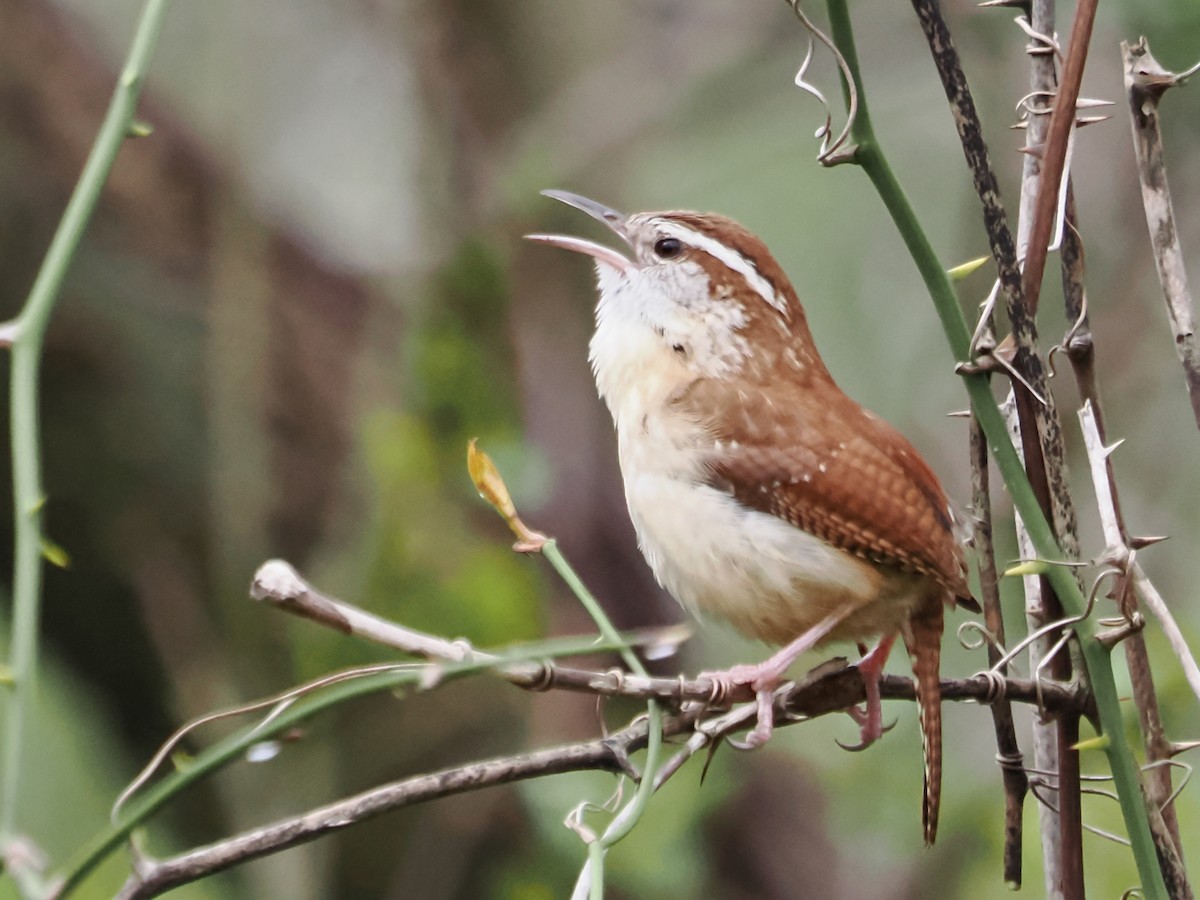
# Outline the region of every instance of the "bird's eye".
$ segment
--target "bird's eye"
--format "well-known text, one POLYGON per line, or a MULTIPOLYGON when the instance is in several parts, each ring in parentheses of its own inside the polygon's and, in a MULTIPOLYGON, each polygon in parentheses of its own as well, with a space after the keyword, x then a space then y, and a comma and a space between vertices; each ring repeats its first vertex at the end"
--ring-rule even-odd
POLYGON ((672 259, 680 255, 683 249, 683 245, 679 239, 671 237, 663 237, 656 241, 653 248, 656 255, 663 259, 672 259))

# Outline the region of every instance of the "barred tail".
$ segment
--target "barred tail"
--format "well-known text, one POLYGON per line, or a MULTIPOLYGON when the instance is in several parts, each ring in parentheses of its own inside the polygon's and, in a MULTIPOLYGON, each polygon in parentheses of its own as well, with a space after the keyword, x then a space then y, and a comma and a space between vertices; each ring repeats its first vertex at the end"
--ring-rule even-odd
POLYGON ((942 603, 940 599, 917 613, 903 628, 904 640, 912 662, 916 683, 916 694, 923 745, 924 777, 922 820, 925 844, 930 847, 935 842, 939 817, 942 764, 942 730, 940 676, 940 657, 944 615, 942 603))

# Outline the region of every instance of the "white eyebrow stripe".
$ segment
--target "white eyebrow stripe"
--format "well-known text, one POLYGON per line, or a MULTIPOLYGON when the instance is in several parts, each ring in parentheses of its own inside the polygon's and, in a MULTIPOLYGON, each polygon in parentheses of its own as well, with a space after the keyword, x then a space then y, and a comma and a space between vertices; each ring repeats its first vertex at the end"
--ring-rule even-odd
POLYGON ((700 232, 669 220, 660 220, 656 224, 660 233, 666 236, 674 237, 707 253, 733 270, 744 276, 751 287, 765 302, 786 317, 788 313, 785 299, 779 296, 770 282, 743 256, 735 250, 700 232))

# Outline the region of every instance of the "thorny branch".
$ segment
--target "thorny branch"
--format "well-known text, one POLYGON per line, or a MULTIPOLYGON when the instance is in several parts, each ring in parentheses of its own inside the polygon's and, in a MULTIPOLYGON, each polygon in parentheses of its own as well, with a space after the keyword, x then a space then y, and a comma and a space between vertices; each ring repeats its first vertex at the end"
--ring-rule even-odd
MULTIPOLYGON (((645 746, 648 731, 643 716, 619 731, 600 739, 470 764, 395 782, 165 860, 138 857, 134 872, 118 896, 127 900, 155 896, 180 885, 246 861, 286 849, 388 811, 458 793, 569 771, 597 770, 639 777, 630 756, 645 746)), ((688 759, 732 733, 752 726, 757 714, 753 703, 744 703, 725 714, 701 720, 713 695, 708 678, 646 678, 615 670, 604 672, 566 668, 549 662, 511 663, 470 647, 465 641, 439 638, 379 618, 314 589, 286 562, 275 560, 261 566, 252 584, 251 597, 329 627, 430 659, 427 685, 437 683, 436 673, 445 662, 497 659, 496 673, 519 686, 533 690, 564 689, 641 698, 654 697, 674 704, 677 712, 664 720, 664 737, 691 736, 655 777, 656 788, 677 772, 688 759)), ((818 667, 799 680, 785 685, 775 694, 778 725, 784 726, 850 708, 866 697, 858 671, 838 658, 818 667)), ((942 681, 943 699, 990 703, 1013 701, 1041 704, 1045 711, 1088 714, 1090 698, 1075 686, 1004 677, 990 671, 970 678, 942 681)), ((879 684, 882 698, 915 700, 912 680, 887 674, 879 684)))
MULTIPOLYGON (((1063 349, 1068 357, 1082 404, 1091 410, 1099 446, 1105 444, 1107 431, 1095 368, 1095 347, 1089 319, 1084 282, 1084 251, 1078 227, 1072 186, 1068 177, 1064 210, 1064 229, 1060 251, 1064 303, 1068 319, 1072 324, 1058 349, 1063 349)), ((1182 847, 1176 811, 1168 799, 1173 793, 1171 766, 1162 763, 1171 759, 1172 748, 1165 732, 1144 634, 1140 629, 1132 631, 1122 643, 1147 757, 1145 784, 1150 807, 1161 808, 1164 825, 1177 849, 1182 847)), ((1112 525, 1124 544, 1129 544, 1110 453, 1105 455, 1103 462, 1107 491, 1111 498, 1112 525)), ((1129 580, 1125 578, 1118 603, 1126 615, 1136 616, 1136 596, 1129 591, 1129 580)), ((1156 539, 1141 538, 1139 542, 1143 547, 1156 539)))
MULTIPOLYGON (((1120 445, 1104 446, 1093 406, 1087 400, 1078 413, 1096 495, 1099 515, 1107 545, 1102 560, 1118 568, 1117 591, 1121 596, 1128 592, 1131 579, 1136 587, 1140 583, 1143 596, 1154 595, 1156 602, 1146 604, 1158 618, 1164 633, 1187 673, 1194 690, 1200 687, 1200 671, 1173 618, 1137 565, 1134 551, 1126 541, 1117 512, 1115 495, 1112 491, 1111 453, 1120 445)), ((1165 746, 1165 752, 1149 758, 1156 776, 1165 772, 1166 794, 1152 788, 1163 780, 1157 777, 1148 778, 1149 808, 1160 813, 1151 817, 1150 824, 1165 882, 1173 898, 1189 898, 1193 896, 1181 858, 1181 847, 1172 798, 1171 783, 1168 767, 1157 763, 1170 758, 1169 742, 1165 738, 1155 701, 1148 722, 1146 710, 1142 710, 1142 726, 1148 746, 1165 746)), ((1144 622, 1134 603, 1118 603, 1123 619, 1117 623, 1137 636, 1144 622)), ((1153 698, 1152 682, 1148 687, 1153 698)))
POLYGON ((1200 427, 1200 349, 1195 332, 1195 318, 1168 185, 1159 123, 1158 104, 1166 90, 1181 83, 1190 72, 1177 75, 1163 68, 1152 55, 1146 41, 1143 37, 1132 46, 1122 41, 1121 47, 1124 64, 1124 81, 1131 114, 1131 121, 1144 207, 1157 269, 1175 339, 1176 350, 1182 364, 1195 420, 1200 427))
MULTIPOLYGON (((1061 546, 1070 559, 1079 559, 1075 516, 1069 492, 1061 427, 1047 383, 1045 369, 1038 350, 1035 318, 1037 286, 1030 288, 1028 264, 1023 275, 975 104, 948 26, 935 0, 912 0, 928 42, 984 212, 984 223, 998 271, 1015 349, 1012 366, 1021 377, 1013 381, 1013 390, 1019 424, 1019 440, 1025 468, 1042 510, 1052 524, 1061 546)), ((1082 893, 1082 832, 1077 789, 1078 754, 1071 749, 1078 739, 1078 718, 1064 715, 1057 720, 1057 770, 1062 774, 1058 850, 1062 888, 1068 893, 1082 893)), ((1047 579, 1041 578, 1038 592, 1042 602, 1041 623, 1061 620, 1063 611, 1047 579)), ((1073 667, 1066 653, 1055 653, 1047 658, 1055 678, 1064 681, 1071 679, 1073 667)), ((1058 182, 1043 177, 1038 196, 1057 195, 1058 182)), ((1077 83, 1070 103, 1069 125, 1073 125, 1077 83)), ((1047 144, 1042 159, 1054 152, 1047 144)), ((997 359, 1007 351, 996 350, 997 359)))

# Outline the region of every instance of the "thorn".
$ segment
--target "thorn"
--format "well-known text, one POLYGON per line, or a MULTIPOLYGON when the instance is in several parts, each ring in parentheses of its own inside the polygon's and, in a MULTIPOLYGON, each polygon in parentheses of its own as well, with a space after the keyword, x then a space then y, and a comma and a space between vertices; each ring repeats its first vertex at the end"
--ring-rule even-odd
POLYGON ((961 281, 976 271, 987 263, 992 258, 989 256, 982 256, 967 261, 948 270, 947 273, 952 281, 961 281))
POLYGON ((1028 128, 1028 123, 1025 121, 1020 121, 1016 123, 1009 126, 1009 130, 1024 130, 1028 128))
POLYGON ((946 413, 946 417, 953 418, 969 418, 971 414, 971 409, 964 409, 962 410, 956 410, 946 413))
POLYGON ((1123 640, 1144 629, 1145 625, 1145 618, 1139 613, 1135 613, 1133 618, 1124 621, 1117 627, 1096 635, 1096 639, 1103 647, 1110 650, 1123 640))
POLYGON ((1109 120, 1113 117, 1109 115, 1102 116, 1077 117, 1075 123, 1076 128, 1082 128, 1094 124, 1098 124, 1109 120))
POLYGON ((1189 750, 1200 747, 1200 740, 1193 740, 1191 741, 1173 741, 1169 742, 1169 746, 1170 756, 1173 757, 1189 750))
POLYGON ((1107 458, 1126 441, 1122 438, 1105 447, 1102 449, 1103 458, 1107 458))
POLYGON ((1035 145, 1018 148, 1018 152, 1030 155, 1036 158, 1042 158, 1044 150, 1044 144, 1035 145))
POLYGON ((1131 549, 1135 550, 1139 550, 1167 540, 1170 536, 1139 536, 1135 537, 1131 537, 1128 542, 1131 549))
POLYGON ((1036 575, 1041 575, 1047 573, 1050 569, 1050 564, 1041 560, 1027 560, 1018 563, 1003 572, 1001 577, 1036 575))
POLYGON ((1018 8, 1025 9, 1028 5, 1027 0, 986 0, 977 4, 977 8, 983 9, 986 8, 1018 8))
POLYGON ((1106 735, 1099 735, 1093 738, 1080 741, 1073 745, 1072 749, 1077 751, 1098 749, 1102 750, 1107 748, 1111 744, 1111 739, 1106 735))
POLYGON ((1116 102, 1103 99, 1093 98, 1079 98, 1076 103, 1076 109, 1078 109, 1113 106, 1116 102))

